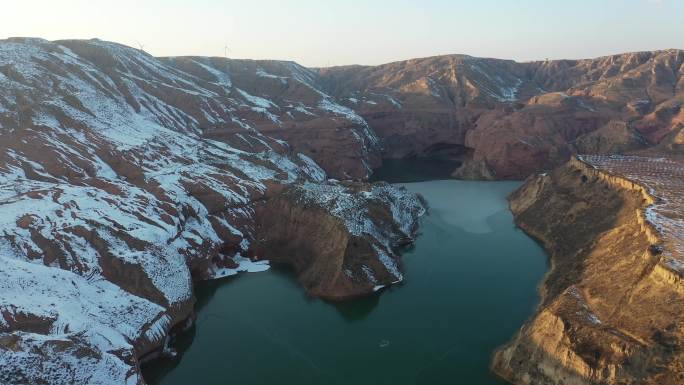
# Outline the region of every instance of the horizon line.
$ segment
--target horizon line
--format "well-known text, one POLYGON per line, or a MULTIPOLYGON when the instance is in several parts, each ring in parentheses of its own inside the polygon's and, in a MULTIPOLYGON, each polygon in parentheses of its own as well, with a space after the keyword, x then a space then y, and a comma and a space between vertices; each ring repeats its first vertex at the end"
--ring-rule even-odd
POLYGON ((573 61, 592 60, 632 54, 665 52, 674 51, 684 52, 684 48, 667 48, 648 50, 627 51, 591 57, 567 58, 547 58, 541 59, 521 60, 490 56, 476 56, 464 53, 447 53, 413 57, 389 61, 378 64, 336 64, 324 66, 310 66, 304 65, 296 60, 290 59, 280 59, 266 58, 262 59, 248 58, 232 58, 228 56, 204 55, 164 55, 156 56, 149 52, 142 49, 120 42, 102 39, 96 37, 90 38, 67 38, 51 40, 35 36, 8 36, 10 37, 0 38, 0 41, 21 40, 38 40, 53 43, 58 43, 61 41, 99 41, 107 43, 116 44, 135 50, 140 51, 153 57, 158 59, 191 57, 202 58, 213 58, 230 60, 257 61, 288 62, 294 63, 303 67, 311 69, 326 69, 348 67, 377 67, 416 60, 423 60, 446 57, 459 56, 476 59, 507 61, 523 64, 528 63, 551 61, 573 61))

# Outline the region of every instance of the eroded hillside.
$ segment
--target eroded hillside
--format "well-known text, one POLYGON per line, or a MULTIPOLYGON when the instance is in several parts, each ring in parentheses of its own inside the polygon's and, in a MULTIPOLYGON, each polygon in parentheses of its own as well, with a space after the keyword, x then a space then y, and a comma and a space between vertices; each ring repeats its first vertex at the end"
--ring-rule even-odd
POLYGON ((668 50, 625 54, 593 59, 519 63, 511 61, 457 55, 418 59, 372 67, 338 67, 319 70, 323 86, 367 120, 382 141, 384 157, 397 158, 416 156, 445 156, 466 160, 465 165, 454 174, 461 178, 523 179, 531 173, 561 165, 574 153, 592 153, 607 154, 632 152, 656 146, 681 148, 681 133, 684 126, 684 113, 681 107, 684 100, 684 51, 668 50))
POLYGON ((551 255, 553 267, 542 286, 542 302, 537 313, 520 331, 514 340, 496 354, 493 365, 495 371, 516 384, 645 384, 672 385, 681 383, 684 364, 681 347, 683 332, 681 317, 684 307, 682 259, 684 260, 684 219, 680 210, 684 193, 684 164, 662 158, 611 156, 582 156, 551 173, 532 178, 511 197, 511 206, 518 224, 526 231, 540 240, 551 255))
MULTIPOLYGON (((163 349, 171 332, 191 325, 193 317, 193 281, 267 269, 273 253, 259 243, 267 241, 256 220, 284 216, 284 210, 315 210, 316 218, 298 218, 299 229, 310 237, 300 241, 300 257, 317 258, 316 268, 343 272, 344 285, 305 288, 313 295, 334 298, 367 294, 402 278, 394 247, 411 240, 424 206, 414 195, 387 185, 346 185, 327 178, 327 173, 313 160, 298 150, 303 143, 279 133, 303 116, 318 121, 311 130, 328 125, 349 161, 327 164, 335 176, 366 178, 377 140, 363 119, 306 83, 306 70, 291 63, 277 63, 288 74, 288 81, 269 74, 260 65, 249 68, 254 77, 281 85, 285 82, 298 99, 274 95, 271 101, 256 95, 259 81, 233 82, 224 59, 157 59, 132 48, 97 40, 50 42, 38 39, 13 39, 0 42, 0 260, 0 383, 7 384, 144 384, 139 372, 139 358, 163 349), (348 244, 339 244, 336 259, 312 246, 313 239, 324 237, 322 222, 334 227, 338 235, 366 248, 362 256, 347 250, 348 244), (318 193, 329 188, 335 195, 325 199, 318 193), (268 121, 277 128, 260 130, 263 121, 268 121), (293 139, 294 146, 282 139, 293 139)), ((302 273, 300 280, 306 285, 308 277, 302 273)))

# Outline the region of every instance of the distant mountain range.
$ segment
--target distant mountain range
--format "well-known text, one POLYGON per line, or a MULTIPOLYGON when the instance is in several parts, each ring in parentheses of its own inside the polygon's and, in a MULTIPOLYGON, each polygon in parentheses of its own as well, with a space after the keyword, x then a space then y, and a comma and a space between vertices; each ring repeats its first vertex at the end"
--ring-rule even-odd
MULTIPOLYGON (((650 52, 630 53, 592 59, 519 63, 512 61, 455 55, 418 59, 377 66, 348 66, 309 70, 289 62, 210 59, 222 64, 239 87, 272 101, 271 114, 253 118, 261 131, 287 140, 296 148, 314 159, 332 175, 363 178, 366 170, 378 165, 381 158, 398 158, 418 156, 441 156, 463 160, 466 164, 454 175, 465 178, 485 179, 521 179, 534 172, 551 168, 567 160, 572 153, 610 153, 642 152, 648 149, 675 154, 682 151, 684 116, 681 106, 684 101, 684 50, 666 50, 650 52), (361 134, 365 144, 353 146, 353 151, 345 151, 339 127, 320 114, 291 116, 282 108, 292 102, 321 106, 318 100, 323 93, 362 118, 379 141, 378 145, 361 134), (310 127, 316 127, 317 135, 311 135, 310 127)), ((187 71, 192 71, 192 58, 171 58, 164 61, 187 71)))
POLYGON ((684 50, 669 50, 625 54, 586 60, 570 60, 522 63, 457 55, 412 60, 373 67, 343 67, 318 70, 323 89, 363 116, 380 139, 383 147, 382 157, 424 156, 433 154, 459 156, 467 162, 455 175, 468 178, 521 179, 534 172, 551 168, 566 160, 573 153, 619 153, 653 149, 670 153, 682 151, 684 142, 684 109, 684 50))

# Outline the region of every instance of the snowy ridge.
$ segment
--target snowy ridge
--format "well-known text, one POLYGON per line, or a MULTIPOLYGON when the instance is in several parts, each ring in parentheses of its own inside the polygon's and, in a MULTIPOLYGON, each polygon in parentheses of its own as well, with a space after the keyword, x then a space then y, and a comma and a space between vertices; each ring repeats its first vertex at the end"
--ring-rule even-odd
POLYGON ((226 72, 220 71, 216 69, 210 65, 203 62, 199 60, 194 60, 195 62, 208 72, 215 77, 216 83, 224 87, 230 88, 232 86, 232 82, 230 76, 226 72))
POLYGON ((684 164, 663 158, 616 155, 609 156, 591 155, 577 156, 582 161, 597 169, 620 176, 644 186, 655 199, 655 203, 647 207, 645 215, 647 221, 656 228, 663 238, 663 253, 666 265, 679 272, 684 274, 684 219, 679 212, 684 205, 684 164))
POLYGON ((58 338, 35 333, 18 332, 4 337, 8 342, 13 344, 14 350, 0 349, 0 360, 5 368, 12 368, 13 372, 5 371, 0 372, 0 383, 7 384, 15 384, 18 379, 27 384, 35 384, 43 382, 46 378, 50 380, 50 385, 70 385, 74 384, 107 385, 114 384, 137 385, 143 382, 141 376, 136 372, 118 356, 111 352, 101 352, 89 344, 88 340, 77 335, 67 339, 58 338), (62 356, 61 360, 46 360, 45 357, 62 356))
POLYGON ((505 78, 500 75, 490 75, 497 72, 490 69, 484 69, 480 66, 489 66, 484 62, 470 63, 469 68, 479 74, 483 78, 477 79, 470 79, 489 94, 488 96, 492 97, 501 102, 513 102, 518 100, 518 95, 520 88, 523 83, 523 80, 511 74, 506 73, 504 74, 505 78))
MULTIPOLYGON (((324 139, 331 137, 335 139, 342 138, 356 144, 351 146, 357 164, 348 167, 353 170, 327 170, 342 178, 360 178, 367 177, 371 171, 369 164, 380 151, 379 140, 364 118, 359 115, 353 110, 342 105, 333 97, 325 92, 317 73, 292 62, 261 60, 237 60, 218 58, 177 57, 179 58, 164 58, 164 62, 180 70, 188 71, 214 85, 220 74, 224 73, 232 80, 231 87, 222 87, 219 93, 232 106, 227 113, 232 114, 229 126, 236 126, 257 132, 265 132, 277 139, 286 140, 292 148, 298 151, 305 152, 316 161, 325 164, 325 159, 334 155, 310 152, 311 144, 304 135, 294 135, 291 131, 310 130, 333 131, 333 134, 325 133, 319 136, 324 139)), ((226 126, 226 122, 209 113, 205 113, 210 129, 226 126)), ((206 87, 214 91, 213 87, 206 87)))
MULTIPOLYGON (((352 109, 333 102, 327 95, 323 100, 319 102, 318 107, 322 109, 343 117, 348 120, 360 126, 361 130, 360 132, 356 129, 352 128, 352 133, 362 145, 363 155, 366 156, 379 147, 379 140, 366 121, 352 109)), ((371 174, 372 170, 364 161, 364 165, 367 171, 367 176, 371 174)))
POLYGON ((347 125, 365 150, 377 145, 377 138, 362 118, 316 89, 314 74, 290 62, 286 75, 264 68, 254 70, 254 76, 267 82, 298 81, 316 97, 309 104, 258 97, 264 93, 237 88, 224 59, 203 58, 158 60, 138 50, 100 40, 51 42, 31 39, 0 41, 0 145, 7 150, 0 153, 0 352, 0 383, 38 383, 47 378, 54 384, 141 384, 135 364, 138 354, 163 344, 171 327, 188 317, 193 307, 192 280, 218 278, 245 272, 268 270, 268 262, 248 259, 253 233, 254 204, 264 197, 271 185, 296 185, 319 199, 319 191, 327 199, 318 203, 345 220, 351 231, 372 234, 388 271, 394 269, 388 225, 409 236, 413 223, 403 210, 422 211, 414 196, 385 185, 377 185, 367 192, 355 194, 338 183, 326 182, 327 174, 313 159, 292 149, 287 142, 260 133, 263 119, 286 121, 285 111, 303 109, 306 117, 328 116, 347 125), (389 209, 388 223, 374 223, 365 217, 364 200, 381 200, 389 209), (52 349, 63 353, 43 356, 52 349), (222 134, 207 138, 206 131, 222 134))

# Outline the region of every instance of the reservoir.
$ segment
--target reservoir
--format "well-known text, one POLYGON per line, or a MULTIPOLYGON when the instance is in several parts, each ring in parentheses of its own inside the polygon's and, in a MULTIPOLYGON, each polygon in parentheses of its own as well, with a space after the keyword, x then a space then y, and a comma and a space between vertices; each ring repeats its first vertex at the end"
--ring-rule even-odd
POLYGON ((145 379, 152 385, 224 384, 229 385, 447 385, 498 385, 505 384, 489 371, 490 354, 499 346, 507 342, 533 312, 538 300, 536 288, 547 269, 547 259, 541 247, 515 226, 505 198, 520 182, 480 182, 439 180, 399 184, 425 197, 430 207, 429 214, 422 219, 421 232, 413 247, 402 252, 405 281, 371 297, 338 304, 308 298, 289 271, 277 268, 261 273, 244 274, 220 281, 197 285, 198 319, 194 328, 178 338, 174 346, 180 351, 176 360, 157 360, 143 368, 145 379))

